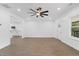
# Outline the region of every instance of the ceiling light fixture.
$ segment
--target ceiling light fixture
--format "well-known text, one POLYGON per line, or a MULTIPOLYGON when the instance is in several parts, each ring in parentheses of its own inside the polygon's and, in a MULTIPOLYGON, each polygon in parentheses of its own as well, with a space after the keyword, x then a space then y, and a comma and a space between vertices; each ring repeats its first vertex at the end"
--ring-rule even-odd
POLYGON ((17 11, 21 11, 21 9, 17 9, 17 11))
POLYGON ((57 8, 57 10, 61 10, 61 8, 57 8))

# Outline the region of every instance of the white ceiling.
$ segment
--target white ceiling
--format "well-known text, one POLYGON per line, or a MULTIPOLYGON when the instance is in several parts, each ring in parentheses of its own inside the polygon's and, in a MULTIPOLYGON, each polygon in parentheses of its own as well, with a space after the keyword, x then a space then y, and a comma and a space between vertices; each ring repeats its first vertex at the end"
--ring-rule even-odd
POLYGON ((31 15, 27 13, 31 10, 28 9, 32 9, 30 8, 35 9, 39 7, 42 7, 44 11, 45 10, 49 10, 49 16, 44 17, 45 19, 49 19, 49 18, 53 19, 60 18, 58 17, 63 16, 61 15, 66 13, 66 11, 68 11, 71 7, 71 6, 75 5, 71 3, 4 3, 0 5, 3 5, 5 7, 11 12, 25 19, 30 18, 35 18, 35 16, 29 16, 31 15), (21 11, 17 11, 17 9, 21 9, 21 11), (62 8, 59 10, 57 10, 57 8, 62 8))

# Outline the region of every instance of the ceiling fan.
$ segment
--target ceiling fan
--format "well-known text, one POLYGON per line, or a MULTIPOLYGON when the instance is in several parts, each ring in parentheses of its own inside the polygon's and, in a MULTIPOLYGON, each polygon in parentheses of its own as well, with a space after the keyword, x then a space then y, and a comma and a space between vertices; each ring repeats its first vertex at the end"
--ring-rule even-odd
POLYGON ((32 15, 30 16, 36 16, 38 19, 39 16, 44 17, 44 16, 48 16, 48 10, 44 11, 43 12, 41 7, 37 8, 36 10, 30 9, 31 12, 28 12, 32 15))

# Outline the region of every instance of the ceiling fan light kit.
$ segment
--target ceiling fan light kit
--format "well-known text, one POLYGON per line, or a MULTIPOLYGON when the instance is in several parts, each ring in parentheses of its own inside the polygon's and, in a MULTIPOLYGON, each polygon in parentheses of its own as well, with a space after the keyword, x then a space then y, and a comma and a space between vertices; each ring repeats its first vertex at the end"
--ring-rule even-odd
POLYGON ((48 16, 48 10, 44 11, 43 12, 41 7, 37 8, 36 10, 30 9, 31 13, 30 11, 31 16, 36 16, 38 19, 39 16, 44 17, 44 16, 48 16))

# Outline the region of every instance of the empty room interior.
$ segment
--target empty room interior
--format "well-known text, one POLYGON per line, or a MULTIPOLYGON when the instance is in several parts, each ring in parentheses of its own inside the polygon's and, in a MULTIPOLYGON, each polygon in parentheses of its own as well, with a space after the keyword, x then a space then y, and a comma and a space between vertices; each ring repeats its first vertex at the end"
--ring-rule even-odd
POLYGON ((0 3, 0 56, 79 56, 79 3, 0 3))

